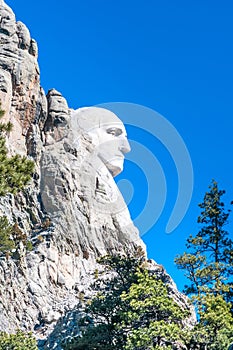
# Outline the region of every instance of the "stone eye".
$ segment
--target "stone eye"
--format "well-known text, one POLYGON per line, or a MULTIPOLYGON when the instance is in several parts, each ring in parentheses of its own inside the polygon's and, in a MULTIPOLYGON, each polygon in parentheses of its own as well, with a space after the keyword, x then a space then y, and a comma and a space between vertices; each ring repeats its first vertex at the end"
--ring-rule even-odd
POLYGON ((118 128, 109 128, 107 131, 107 133, 113 135, 114 136, 118 136, 122 134, 122 130, 118 128))

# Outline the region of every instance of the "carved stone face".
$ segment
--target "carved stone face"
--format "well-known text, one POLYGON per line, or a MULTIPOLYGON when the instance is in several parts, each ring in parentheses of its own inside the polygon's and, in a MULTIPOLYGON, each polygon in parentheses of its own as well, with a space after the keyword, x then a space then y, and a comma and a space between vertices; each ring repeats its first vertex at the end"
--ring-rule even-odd
POLYGON ((123 169, 124 158, 124 154, 130 151, 130 147, 128 142, 125 128, 122 122, 121 121, 117 122, 106 124, 101 125, 98 129, 95 130, 98 137, 98 156, 103 162, 109 170, 113 176, 118 175, 123 169))
POLYGON ((78 124, 84 133, 88 135, 95 149, 96 154, 106 166, 112 175, 112 176, 116 176, 123 170, 124 154, 130 151, 130 146, 128 142, 125 127, 119 118, 113 113, 103 108, 94 107, 82 108, 72 113, 77 119, 78 124))

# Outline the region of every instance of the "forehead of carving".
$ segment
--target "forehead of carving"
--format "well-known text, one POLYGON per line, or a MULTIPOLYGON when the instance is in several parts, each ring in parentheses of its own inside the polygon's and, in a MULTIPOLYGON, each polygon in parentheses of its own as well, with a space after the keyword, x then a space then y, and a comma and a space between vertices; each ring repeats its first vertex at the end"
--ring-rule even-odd
POLYGON ((123 127, 123 124, 119 118, 112 112, 106 109, 97 107, 89 107, 87 108, 81 108, 75 111, 73 116, 75 117, 77 125, 82 129, 86 131, 90 131, 94 129, 99 128, 105 127, 107 128, 111 126, 122 127, 123 127))

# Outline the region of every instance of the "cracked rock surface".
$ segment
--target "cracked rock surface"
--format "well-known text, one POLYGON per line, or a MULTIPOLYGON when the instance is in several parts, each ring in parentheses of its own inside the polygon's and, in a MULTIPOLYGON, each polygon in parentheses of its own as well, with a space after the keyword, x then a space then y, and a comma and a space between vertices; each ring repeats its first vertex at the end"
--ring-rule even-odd
MULTIPOLYGON (((77 129, 74 136, 71 120, 71 111, 64 97, 56 89, 51 89, 46 96, 40 85, 40 74, 37 59, 38 51, 36 41, 31 38, 29 30, 22 22, 16 22, 15 15, 3 0, 0 0, 0 99, 5 112, 4 121, 11 121, 14 130, 7 136, 7 146, 10 154, 18 153, 29 157, 35 161, 36 169, 31 183, 26 190, 15 196, 9 195, 0 199, 0 215, 6 215, 11 223, 16 222, 33 244, 33 250, 27 253, 23 251, 20 260, 0 258, 0 331, 14 332, 18 328, 33 332, 39 340, 41 349, 61 349, 60 342, 63 337, 72 333, 72 325, 80 315, 74 309, 80 302, 80 292, 87 297, 91 294, 90 286, 92 274, 98 266, 96 258, 107 253, 133 251, 139 246, 145 251, 145 245, 140 238, 137 228, 133 225, 127 208, 109 171, 103 167, 93 172, 93 165, 90 160, 91 149, 88 141, 77 129)), ((175 284, 164 271, 173 294, 185 308, 189 308, 187 299, 177 291, 175 284)), ((154 273, 161 273, 157 264, 153 262, 154 273)))

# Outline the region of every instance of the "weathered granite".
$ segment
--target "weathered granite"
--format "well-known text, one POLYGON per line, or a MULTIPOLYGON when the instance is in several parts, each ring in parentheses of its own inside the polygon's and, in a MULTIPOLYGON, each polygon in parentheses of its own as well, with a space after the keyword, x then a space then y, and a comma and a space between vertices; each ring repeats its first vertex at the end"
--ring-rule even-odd
MULTIPOLYGON (((61 334, 59 324, 69 329, 71 319, 76 317, 74 309, 80 300, 80 292, 90 296, 91 275, 97 266, 96 258, 107 253, 129 250, 133 251, 139 245, 145 250, 145 246, 139 237, 138 231, 133 224, 126 206, 111 174, 106 166, 98 162, 98 157, 93 159, 93 146, 88 136, 81 132, 72 117, 74 111, 68 108, 65 98, 53 88, 46 96, 40 85, 39 70, 37 60, 37 46, 24 24, 15 20, 15 15, 3 0, 0 0, 0 99, 5 112, 4 121, 11 121, 14 126, 6 141, 10 154, 18 153, 32 158, 36 164, 36 169, 31 183, 26 190, 16 196, 10 195, 0 199, 0 215, 6 215, 10 222, 17 222, 33 244, 33 251, 28 253, 24 251, 19 261, 0 257, 0 312, 1 316, 0 329, 11 332, 18 328, 33 331, 40 340, 46 339, 57 324, 54 334, 61 334)), ((174 295, 185 308, 189 307, 186 298, 179 293, 169 276, 165 273, 174 295)), ((52 344, 54 349, 60 349, 60 346, 52 344)))

